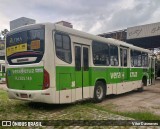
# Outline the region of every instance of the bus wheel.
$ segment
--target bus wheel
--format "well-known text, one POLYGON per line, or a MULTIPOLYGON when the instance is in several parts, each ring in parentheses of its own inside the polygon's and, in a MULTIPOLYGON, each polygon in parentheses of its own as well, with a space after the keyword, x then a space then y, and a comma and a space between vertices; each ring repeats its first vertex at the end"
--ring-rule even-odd
POLYGON ((144 90, 144 86, 147 86, 147 78, 145 77, 144 76, 141 83, 141 87, 137 89, 139 90, 138 91, 142 92, 144 90))
POLYGON ((97 103, 102 102, 102 101, 105 97, 106 94, 105 87, 104 83, 100 81, 97 81, 95 85, 94 94, 94 101, 97 103))

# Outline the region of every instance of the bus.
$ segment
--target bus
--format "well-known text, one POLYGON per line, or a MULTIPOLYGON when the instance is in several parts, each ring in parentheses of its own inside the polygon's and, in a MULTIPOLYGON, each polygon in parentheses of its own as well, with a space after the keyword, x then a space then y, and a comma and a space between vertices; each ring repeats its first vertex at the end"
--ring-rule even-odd
POLYGON ((5 70, 5 60, 0 60, 0 83, 6 83, 6 76, 5 73, 6 75, 5 70))
POLYGON ((81 100, 92 99, 96 102, 100 102, 104 99, 106 95, 115 94, 120 94, 131 91, 136 89, 142 91, 144 86, 148 86, 153 84, 154 68, 154 60, 151 55, 152 55, 151 51, 137 47, 127 43, 113 39, 109 39, 79 31, 77 30, 53 23, 43 23, 41 24, 36 24, 20 27, 9 32, 6 37, 6 76, 8 91, 8 95, 10 99, 14 99, 25 100, 35 102, 51 103, 53 104, 72 103, 81 100))
POLYGON ((0 83, 5 83, 6 81, 5 76, 6 78, 5 71, 5 41, 4 40, 0 40, 0 83))

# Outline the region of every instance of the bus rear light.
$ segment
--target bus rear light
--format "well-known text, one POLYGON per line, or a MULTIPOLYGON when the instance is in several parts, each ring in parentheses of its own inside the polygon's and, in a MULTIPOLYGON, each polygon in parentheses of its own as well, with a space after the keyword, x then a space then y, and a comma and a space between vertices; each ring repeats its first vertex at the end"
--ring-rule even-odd
POLYGON ((44 68, 44 78, 43 89, 46 89, 50 87, 50 83, 49 74, 44 68))

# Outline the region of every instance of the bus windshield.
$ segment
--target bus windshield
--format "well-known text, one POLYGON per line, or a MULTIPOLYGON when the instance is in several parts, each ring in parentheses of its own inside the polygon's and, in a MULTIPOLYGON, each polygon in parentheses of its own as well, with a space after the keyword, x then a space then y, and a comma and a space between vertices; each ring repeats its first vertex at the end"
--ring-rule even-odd
POLYGON ((14 65, 27 64, 36 63, 40 62, 43 56, 44 52, 44 41, 45 39, 44 26, 42 26, 39 28, 28 30, 24 30, 20 32, 15 33, 10 35, 7 35, 6 40, 6 52, 7 60, 10 65, 14 65))

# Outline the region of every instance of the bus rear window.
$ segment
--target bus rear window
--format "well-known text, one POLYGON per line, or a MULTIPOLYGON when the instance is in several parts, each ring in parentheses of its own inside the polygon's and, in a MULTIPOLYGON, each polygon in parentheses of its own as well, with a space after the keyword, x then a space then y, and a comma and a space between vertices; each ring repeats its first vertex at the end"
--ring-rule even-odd
POLYGON ((40 62, 43 56, 44 52, 44 42, 45 38, 44 37, 45 35, 44 30, 44 26, 38 29, 35 29, 18 32, 11 35, 7 35, 6 40, 6 52, 7 60, 9 64, 14 65, 27 64, 36 63, 40 62))

